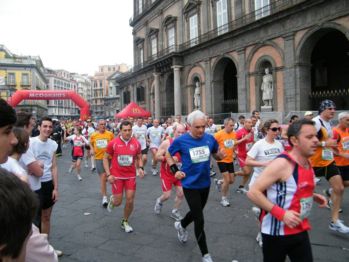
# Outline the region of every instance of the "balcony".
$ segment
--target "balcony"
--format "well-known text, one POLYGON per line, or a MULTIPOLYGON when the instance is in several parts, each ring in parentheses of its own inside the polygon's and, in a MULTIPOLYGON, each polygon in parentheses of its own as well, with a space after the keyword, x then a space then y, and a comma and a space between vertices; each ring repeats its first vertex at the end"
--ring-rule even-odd
POLYGON ((6 83, 7 86, 16 86, 17 84, 15 80, 7 80, 6 83))

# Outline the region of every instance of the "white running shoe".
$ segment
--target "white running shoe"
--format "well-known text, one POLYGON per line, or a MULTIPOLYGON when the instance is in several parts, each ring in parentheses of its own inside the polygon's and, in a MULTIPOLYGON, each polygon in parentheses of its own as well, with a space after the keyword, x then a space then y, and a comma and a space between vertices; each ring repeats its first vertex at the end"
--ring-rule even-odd
POLYGON ((152 175, 155 176, 157 175, 157 170, 153 168, 152 169, 152 175))
POLYGON ((77 177, 79 181, 82 181, 82 177, 78 174, 77 173, 77 177))
POLYGON ((322 178, 315 177, 315 184, 318 185, 320 183, 321 179, 322 178))
POLYGON ((162 205, 162 204, 159 197, 158 199, 157 197, 156 202, 154 208, 154 209, 155 214, 159 214, 161 213, 162 205))
POLYGON ((248 190, 247 190, 243 187, 239 187, 236 191, 237 193, 246 194, 247 194, 248 190))
POLYGON ((202 262, 213 262, 212 258, 210 254, 205 254, 202 258, 202 262))
POLYGON ((112 195, 111 194, 107 207, 108 212, 112 212, 113 208, 115 207, 114 204, 114 196, 112 195))
POLYGON ((69 174, 72 174, 73 168, 73 166, 71 166, 68 171, 69 174))
POLYGON ((129 225, 127 220, 122 220, 121 224, 121 228, 125 230, 126 233, 130 233, 133 232, 133 228, 129 225))
POLYGON ((216 176, 216 172, 215 171, 211 169, 210 172, 210 177, 212 177, 216 176))
POLYGON ((95 169, 94 165, 91 169, 91 173, 92 172, 96 171, 96 167, 95 169))
POLYGON ((174 224, 174 226, 177 231, 178 240, 182 243, 186 243, 188 238, 188 233, 186 229, 181 226, 181 222, 180 221, 176 221, 174 224))
POLYGON ((259 220, 260 215, 261 213, 261 209, 255 206, 253 208, 252 206, 252 211, 255 215, 257 220, 259 220))
POLYGON ((335 223, 333 222, 330 223, 329 228, 330 229, 334 231, 336 231, 340 233, 348 234, 349 232, 349 227, 345 226, 343 222, 343 221, 338 219, 335 223))
POLYGON ((215 187, 218 192, 221 192, 221 180, 217 179, 216 177, 214 180, 215 187))
POLYGON ((85 162, 85 168, 88 168, 88 164, 89 163, 85 162))
POLYGON ((54 249, 55 254, 56 252, 57 257, 61 257, 63 254, 64 253, 60 250, 54 249))
POLYGON ((171 213, 171 216, 169 216, 177 221, 179 221, 183 219, 183 217, 181 215, 179 210, 177 209, 173 209, 171 213))
POLYGON ((228 198, 222 198, 220 202, 220 203, 223 207, 227 207, 231 205, 230 204, 228 200, 226 199, 228 198))
POLYGON ((256 240, 259 246, 262 247, 263 245, 262 236, 260 231, 257 235, 256 240))
MULTIPOLYGON (((326 206, 328 209, 332 209, 333 204, 331 199, 328 199, 328 202, 326 206)), ((340 207, 338 212, 341 213, 343 213, 343 209, 340 207)))
POLYGON ((103 196, 102 202, 102 206, 106 208, 108 205, 108 201, 107 196, 103 196))

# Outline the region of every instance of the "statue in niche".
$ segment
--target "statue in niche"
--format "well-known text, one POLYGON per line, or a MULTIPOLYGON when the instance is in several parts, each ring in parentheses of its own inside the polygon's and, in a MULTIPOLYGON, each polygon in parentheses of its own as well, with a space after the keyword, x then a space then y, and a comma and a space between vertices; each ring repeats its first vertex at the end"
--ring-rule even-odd
POLYGON ((273 94, 274 87, 273 82, 273 77, 271 73, 270 75, 269 68, 265 68, 265 74, 263 77, 261 88, 262 92, 262 99, 265 107, 266 106, 270 107, 272 106, 273 94))
POLYGON ((200 86, 200 82, 198 81, 195 82, 194 100, 194 105, 195 109, 200 109, 201 107, 201 99, 200 95, 201 97, 200 86))

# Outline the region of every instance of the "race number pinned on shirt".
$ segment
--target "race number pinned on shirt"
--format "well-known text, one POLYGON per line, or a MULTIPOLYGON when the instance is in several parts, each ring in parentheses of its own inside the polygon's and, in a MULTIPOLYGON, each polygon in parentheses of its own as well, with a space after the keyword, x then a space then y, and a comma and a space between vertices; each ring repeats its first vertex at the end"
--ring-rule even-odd
POLYGON ((224 140, 224 145, 225 147, 230 149, 234 147, 234 140, 232 139, 226 139, 228 140, 224 140))
POLYGON ((325 160, 332 160, 334 159, 332 150, 331 150, 328 148, 324 148, 322 151, 322 159, 325 160))
POLYGON ((302 220, 309 217, 309 215, 310 215, 313 203, 313 196, 309 197, 300 199, 300 216, 302 220))
POLYGON ((117 159, 118 159, 118 162, 119 166, 131 166, 133 161, 133 159, 132 155, 119 155, 117 159))
POLYGON ((344 141, 346 142, 342 142, 343 151, 344 150, 346 151, 349 150, 349 141, 344 141))
POLYGON ((197 147, 189 149, 189 151, 192 163, 199 163, 208 161, 210 156, 210 151, 208 146, 204 146, 200 147, 197 147))
POLYGON ((83 146, 83 142, 81 140, 78 140, 74 141, 74 146, 78 146, 79 147, 83 146))
POLYGON ((97 148, 106 148, 108 143, 107 139, 98 139, 97 141, 96 139, 96 144, 97 148))

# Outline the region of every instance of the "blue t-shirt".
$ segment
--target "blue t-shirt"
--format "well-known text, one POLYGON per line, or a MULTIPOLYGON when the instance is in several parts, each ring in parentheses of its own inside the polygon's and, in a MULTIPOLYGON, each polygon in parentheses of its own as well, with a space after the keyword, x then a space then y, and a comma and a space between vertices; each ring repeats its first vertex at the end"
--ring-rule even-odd
POLYGON ((175 139, 171 145, 168 150, 172 157, 178 152, 181 156, 182 164, 181 170, 185 173, 186 177, 181 180, 183 188, 192 189, 200 189, 209 187, 211 182, 210 179, 210 157, 211 153, 216 153, 218 150, 218 144, 212 135, 205 134, 200 138, 197 139, 192 137, 189 133, 187 133, 175 139))

